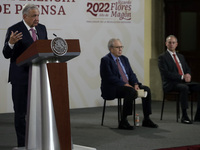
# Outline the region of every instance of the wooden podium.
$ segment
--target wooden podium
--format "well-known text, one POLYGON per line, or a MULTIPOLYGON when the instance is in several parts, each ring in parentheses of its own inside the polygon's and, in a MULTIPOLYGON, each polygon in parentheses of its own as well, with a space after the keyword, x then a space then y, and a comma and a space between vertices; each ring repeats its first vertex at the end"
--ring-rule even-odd
POLYGON ((68 47, 67 53, 62 56, 57 56, 52 52, 51 47, 51 40, 37 40, 23 53, 18 57, 17 62, 18 66, 25 65, 30 65, 29 76, 29 82, 28 105, 27 119, 26 140, 26 149, 31 150, 70 150, 72 149, 70 120, 69 103, 68 82, 67 67, 67 61, 79 55, 80 55, 80 49, 79 40, 66 40, 68 47))

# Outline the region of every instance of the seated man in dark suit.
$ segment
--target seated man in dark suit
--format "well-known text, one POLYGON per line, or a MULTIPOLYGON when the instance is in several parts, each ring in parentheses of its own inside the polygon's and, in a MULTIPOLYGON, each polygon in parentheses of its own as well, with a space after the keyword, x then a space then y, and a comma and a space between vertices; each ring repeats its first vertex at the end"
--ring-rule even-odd
MULTIPOLYGON (((163 83, 163 90, 166 92, 172 91, 176 91, 180 92, 180 99, 182 111, 182 115, 181 122, 183 123, 190 124, 192 123, 187 114, 188 104, 188 95, 189 91, 192 92, 197 92, 199 97, 200 88, 200 84, 195 82, 191 82, 191 72, 189 67, 185 60, 184 56, 176 52, 176 48, 178 45, 177 38, 173 35, 171 35, 166 38, 166 43, 167 51, 160 55, 158 59, 158 65, 160 70, 163 83)), ((200 112, 199 107, 200 109, 200 104, 198 101, 197 111, 195 117, 195 121, 200 121, 200 112)))
POLYGON ((110 52, 105 56, 101 59, 100 70, 101 81, 101 85, 102 97, 105 99, 112 99, 120 97, 120 98, 124 98, 122 117, 121 121, 119 125, 119 129, 125 129, 132 130, 135 128, 134 127, 130 125, 127 119, 127 115, 132 115, 132 110, 133 102, 137 96, 137 90, 139 89, 143 89, 148 92, 148 94, 146 98, 142 98, 143 111, 144 117, 142 124, 142 126, 154 128, 155 128, 159 127, 150 120, 149 116, 151 113, 151 92, 149 88, 149 87, 142 85, 138 80, 129 63, 129 62, 128 58, 122 55, 122 51, 123 47, 121 41, 118 39, 111 39, 108 43, 108 48, 110 52))

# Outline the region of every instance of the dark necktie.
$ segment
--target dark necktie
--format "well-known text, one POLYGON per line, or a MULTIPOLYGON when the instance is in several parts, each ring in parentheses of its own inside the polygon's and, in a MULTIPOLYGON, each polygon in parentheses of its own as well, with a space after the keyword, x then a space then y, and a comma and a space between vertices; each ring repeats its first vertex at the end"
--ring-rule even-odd
POLYGON ((119 61, 118 57, 116 60, 119 71, 123 81, 126 83, 128 83, 128 80, 119 62, 119 61))
POLYGON ((177 55, 173 54, 174 59, 177 67, 178 69, 179 74, 182 75, 183 75, 183 73, 179 64, 176 58, 176 56, 177 55))
POLYGON ((32 37, 35 42, 37 38, 36 34, 36 31, 32 28, 30 30, 32 33, 32 37))

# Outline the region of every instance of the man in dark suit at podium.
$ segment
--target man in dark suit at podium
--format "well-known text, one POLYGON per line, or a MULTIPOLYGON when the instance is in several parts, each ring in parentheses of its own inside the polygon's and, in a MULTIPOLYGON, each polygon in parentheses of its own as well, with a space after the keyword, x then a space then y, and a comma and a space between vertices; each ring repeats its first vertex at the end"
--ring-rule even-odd
POLYGON ((29 66, 17 66, 16 61, 16 60, 34 41, 38 39, 47 39, 47 33, 45 25, 39 24, 39 11, 37 6, 33 4, 26 4, 22 10, 23 20, 19 22, 8 28, 5 41, 3 50, 3 54, 6 59, 10 59, 9 77, 8 82, 12 83, 12 97, 14 108, 15 116, 14 120, 15 124, 15 128, 17 136, 18 147, 24 147, 25 145, 25 138, 26 122, 25 118, 27 111, 27 104, 28 86, 29 66))

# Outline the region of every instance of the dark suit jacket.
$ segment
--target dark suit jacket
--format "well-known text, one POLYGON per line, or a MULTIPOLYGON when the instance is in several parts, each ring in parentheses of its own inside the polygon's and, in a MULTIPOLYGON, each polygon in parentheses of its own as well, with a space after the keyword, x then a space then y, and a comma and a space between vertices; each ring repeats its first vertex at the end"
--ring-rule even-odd
MULTIPOLYGON (((168 51, 165 52, 159 56, 158 60, 158 64, 161 75, 163 86, 164 91, 170 91, 172 90, 174 85, 178 83, 182 82, 181 77, 181 75, 179 75, 177 67, 173 59, 168 51)), ((185 60, 184 56, 178 53, 176 53, 181 63, 184 73, 184 74, 188 73, 191 74, 190 68, 189 67, 185 60)))
MULTIPOLYGON (((101 85, 102 97, 107 100, 116 98, 116 87, 120 86, 124 86, 125 82, 122 80, 116 63, 112 57, 110 53, 109 53, 101 59, 100 70, 101 81, 101 85)), ((138 80, 135 74, 131 68, 128 58, 122 55, 121 57, 120 55, 120 59, 122 63, 125 68, 127 74, 129 78, 129 84, 133 86, 136 83, 140 85, 141 85, 138 80)))
MULTIPOLYGON (((9 77, 8 81, 12 83, 13 84, 19 84, 24 85, 28 84, 28 77, 29 67, 27 66, 20 67, 16 65, 16 60, 30 45, 34 42, 28 30, 23 22, 24 21, 22 21, 8 28, 4 45, 3 51, 4 57, 8 59, 10 58, 10 62, 9 77), (11 34, 11 31, 16 32, 14 31, 22 32, 23 36, 23 39, 19 41, 15 44, 13 49, 10 48, 8 44, 9 39, 11 34)), ((47 39, 47 33, 46 28, 44 25, 40 24, 39 23, 36 27, 38 39, 47 39)))

